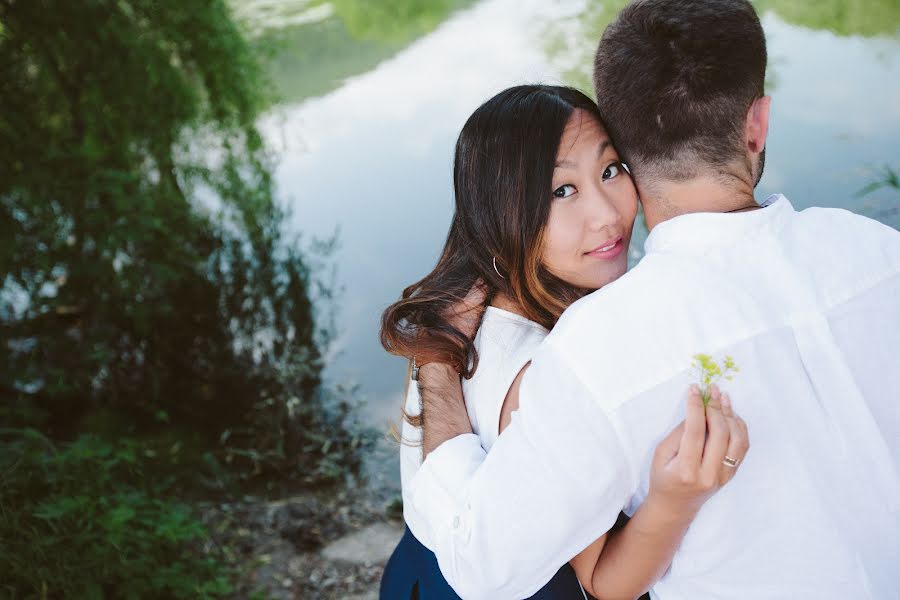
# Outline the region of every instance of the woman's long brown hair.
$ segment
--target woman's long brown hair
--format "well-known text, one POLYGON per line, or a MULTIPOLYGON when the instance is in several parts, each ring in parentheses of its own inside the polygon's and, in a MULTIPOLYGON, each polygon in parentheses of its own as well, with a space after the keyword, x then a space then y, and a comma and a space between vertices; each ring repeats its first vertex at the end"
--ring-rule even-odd
POLYGON ((563 86, 527 85, 505 89, 479 107, 468 119, 457 141, 454 165, 455 212, 443 251, 434 269, 423 278, 404 289, 400 300, 388 307, 382 315, 381 343, 388 352, 409 358, 415 357, 418 363, 440 362, 452 365, 463 377, 471 377, 478 365, 473 341, 453 326, 446 316, 452 306, 463 299, 479 280, 487 287, 487 302, 500 293, 514 301, 524 316, 550 329, 566 307, 586 293, 551 274, 541 263, 543 237, 550 211, 552 180, 560 141, 571 114, 580 108, 602 123, 596 104, 580 91, 563 86))

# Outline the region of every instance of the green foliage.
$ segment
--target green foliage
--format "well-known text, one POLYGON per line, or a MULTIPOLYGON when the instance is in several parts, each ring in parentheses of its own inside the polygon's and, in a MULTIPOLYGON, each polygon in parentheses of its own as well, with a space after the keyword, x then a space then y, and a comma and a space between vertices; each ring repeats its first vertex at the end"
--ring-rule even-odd
POLYGON ((345 471, 359 465, 359 436, 345 429, 348 414, 320 391, 321 347, 328 337, 317 325, 313 304, 314 279, 296 239, 285 234, 286 215, 275 202, 268 154, 254 123, 269 97, 256 52, 246 41, 223 0, 79 0, 71 2, 0 0, 0 50, 5 70, 0 82, 0 274, 0 418, 11 424, 38 426, 57 440, 75 437, 99 411, 111 415, 117 432, 148 439, 175 432, 204 464, 246 477, 278 475, 281 480, 318 480, 339 451, 345 471))
POLYGON ((214 598, 231 592, 230 572, 215 549, 203 549, 208 534, 187 506, 165 499, 172 481, 148 476, 147 468, 155 459, 148 457, 142 446, 130 439, 110 443, 90 435, 58 448, 34 429, 0 431, 0 540, 0 590, 6 598, 214 598))
POLYGON ((753 4, 761 15, 770 10, 775 12, 780 18, 790 23, 817 30, 827 30, 842 36, 858 35, 868 37, 884 35, 889 36, 897 36, 900 31, 900 4, 895 0, 819 0, 812 2, 805 0, 754 0, 753 4))
POLYGON ((885 164, 873 180, 856 193, 857 197, 870 196, 878 196, 877 191, 882 190, 888 190, 881 198, 871 198, 863 212, 868 216, 900 230, 900 205, 898 205, 896 194, 900 192, 900 172, 885 164))
POLYGON ((258 5, 240 0, 232 0, 235 9, 255 35, 253 45, 269 57, 267 71, 276 86, 278 101, 296 101, 324 94, 341 85, 348 77, 369 71, 382 61, 391 57, 418 38, 434 30, 455 11, 473 4, 473 0, 375 0, 371 1, 341 0, 334 2, 286 2, 258 5), (328 8, 319 19, 307 20, 322 7, 328 8))
POLYGON ((865 196, 883 188, 887 188, 900 191, 900 174, 889 166, 884 166, 881 172, 876 179, 865 186, 857 193, 857 196, 865 196))
POLYGON ((699 353, 693 356, 692 366, 697 372, 699 386, 702 399, 705 407, 710 400, 711 387, 716 384, 722 379, 730 381, 739 370, 732 357, 726 355, 721 366, 710 355, 699 353))
POLYGON ((472 4, 472 0, 329 0, 329 4, 333 6, 335 13, 346 25, 348 30, 355 39, 379 41, 396 44, 404 44, 435 29, 452 12, 460 8, 472 4))
POLYGON ((365 40, 354 39, 340 19, 330 18, 321 22, 294 26, 282 29, 270 30, 254 42, 256 46, 266 48, 271 57, 268 62, 267 70, 276 88, 278 100, 284 102, 294 102, 326 94, 340 86, 348 77, 367 72, 398 51, 398 47, 365 40))

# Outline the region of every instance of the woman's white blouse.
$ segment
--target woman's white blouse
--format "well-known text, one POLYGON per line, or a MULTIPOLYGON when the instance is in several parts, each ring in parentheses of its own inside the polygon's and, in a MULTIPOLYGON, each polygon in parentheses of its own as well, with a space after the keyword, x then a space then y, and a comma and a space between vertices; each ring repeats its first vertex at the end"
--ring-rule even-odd
MULTIPOLYGON (((474 433, 478 435, 485 452, 489 450, 498 437, 500 413, 508 390, 517 375, 530 360, 535 350, 548 333, 546 329, 536 323, 516 314, 493 307, 488 307, 474 341, 479 358, 478 366, 473 378, 463 381, 463 391, 467 409, 474 433)), ((402 428, 401 465, 401 478, 405 495, 407 484, 412 478, 422 462, 421 430, 412 426, 404 421, 402 428)), ((416 382, 410 382, 407 393, 405 409, 410 415, 418 415, 422 409, 416 382)))

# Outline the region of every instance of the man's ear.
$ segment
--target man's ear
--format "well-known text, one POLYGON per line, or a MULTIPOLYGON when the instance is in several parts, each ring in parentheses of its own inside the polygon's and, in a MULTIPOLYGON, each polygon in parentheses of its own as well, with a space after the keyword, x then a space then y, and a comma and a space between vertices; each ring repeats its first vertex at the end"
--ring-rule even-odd
POLYGON ((754 154, 758 154, 764 150, 768 131, 771 97, 767 95, 759 98, 752 103, 748 112, 745 131, 745 137, 748 151, 754 154))

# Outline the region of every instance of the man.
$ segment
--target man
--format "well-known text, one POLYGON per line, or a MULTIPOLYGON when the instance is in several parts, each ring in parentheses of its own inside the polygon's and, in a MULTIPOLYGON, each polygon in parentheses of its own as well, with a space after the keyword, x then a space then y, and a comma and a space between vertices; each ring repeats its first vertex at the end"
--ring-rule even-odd
POLYGON ((727 387, 752 436, 754 447, 734 480, 707 502, 689 530, 670 568, 651 592, 657 599, 900 598, 900 255, 900 234, 880 224, 841 210, 809 209, 798 213, 783 196, 761 209, 752 193, 762 174, 770 101, 763 90, 766 61, 765 39, 756 13, 745 0, 639 0, 626 7, 602 36, 595 65, 595 88, 608 129, 636 179, 649 229, 645 258, 630 273, 572 306, 540 348, 521 384, 517 415, 486 456, 464 417, 458 377, 442 364, 423 365, 420 374, 426 418, 425 447, 431 451, 410 485, 405 515, 436 554, 445 577, 463 598, 522 598, 531 595, 564 563, 612 526, 620 510, 632 513, 646 495, 652 448, 683 417, 680 398, 697 377, 690 367, 693 354, 732 355, 741 372, 727 387))

